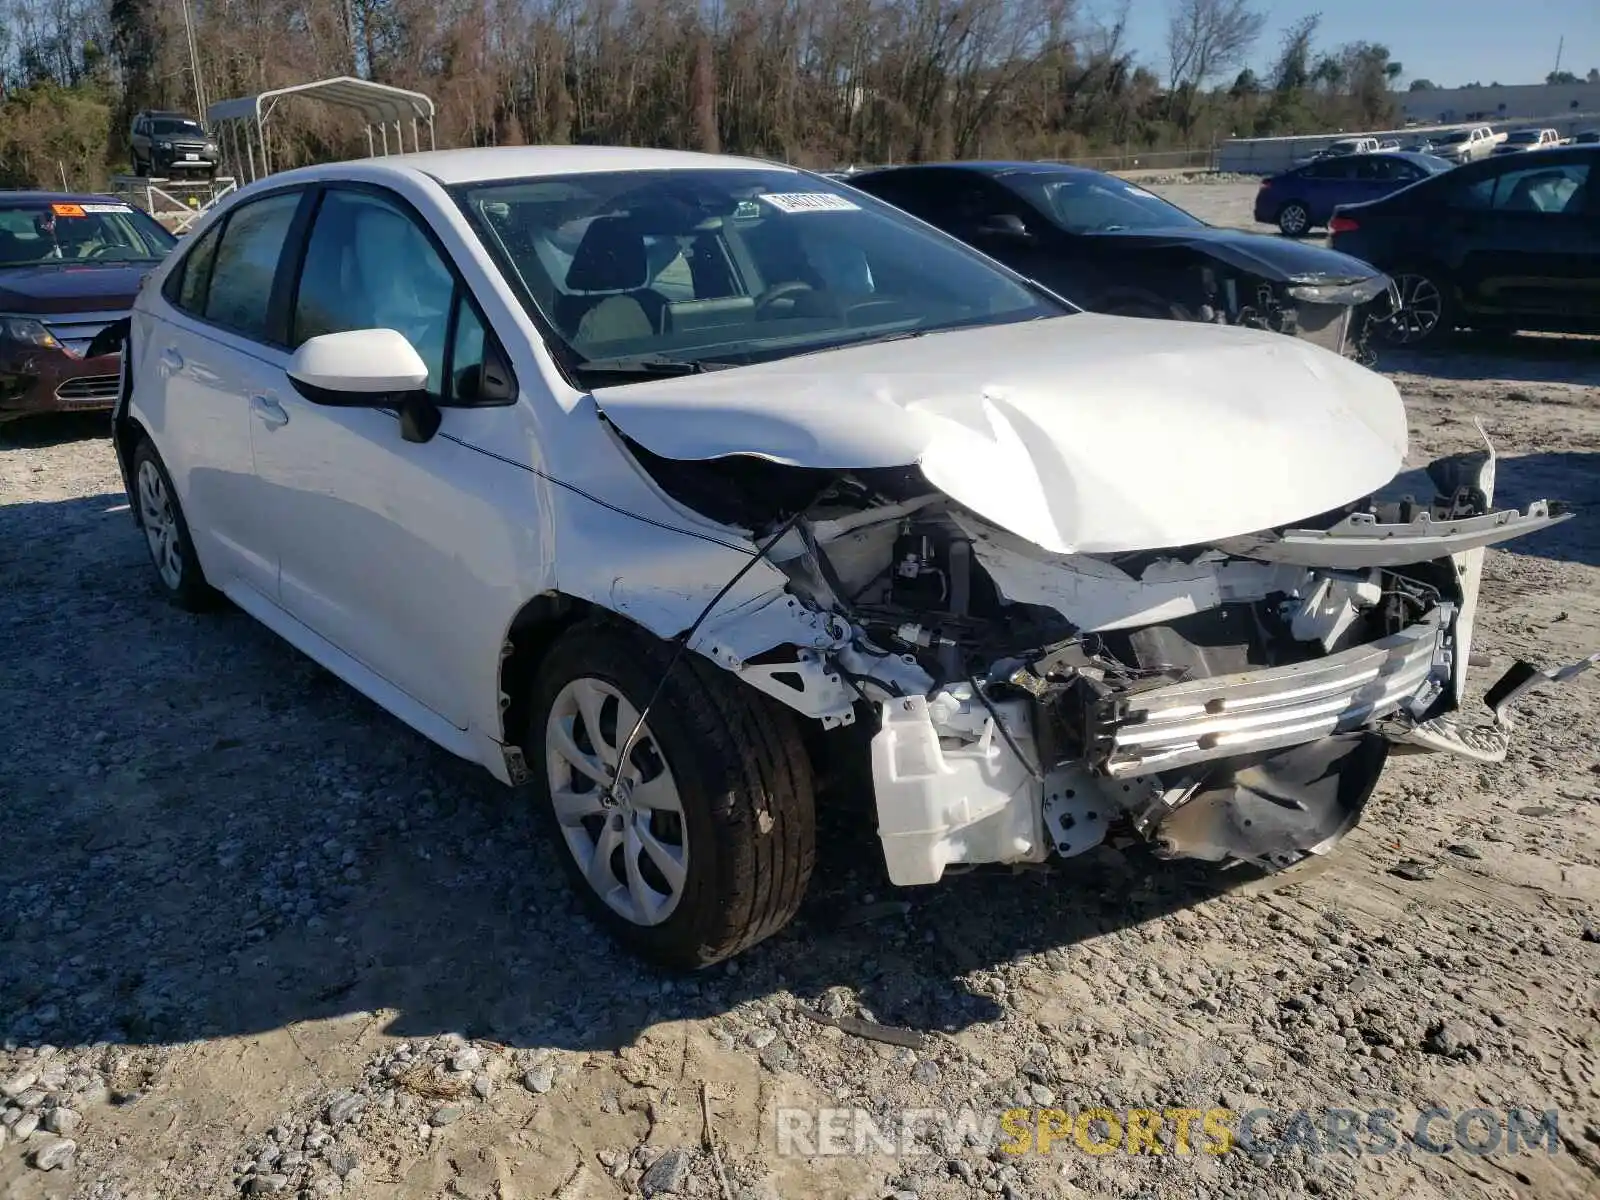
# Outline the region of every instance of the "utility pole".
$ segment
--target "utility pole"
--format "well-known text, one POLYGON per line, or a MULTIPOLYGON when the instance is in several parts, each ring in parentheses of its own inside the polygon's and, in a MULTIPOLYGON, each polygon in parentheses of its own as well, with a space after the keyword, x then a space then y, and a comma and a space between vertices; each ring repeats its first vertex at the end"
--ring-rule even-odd
POLYGON ((189 0, 182 0, 182 9, 190 60, 191 74, 197 107, 197 117, 204 121, 207 106, 199 68, 197 48, 191 18, 189 0))

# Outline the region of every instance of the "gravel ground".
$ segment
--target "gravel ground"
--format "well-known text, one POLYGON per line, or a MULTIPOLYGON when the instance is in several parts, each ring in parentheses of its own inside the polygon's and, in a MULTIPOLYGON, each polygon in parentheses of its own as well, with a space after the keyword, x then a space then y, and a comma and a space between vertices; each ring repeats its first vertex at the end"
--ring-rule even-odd
MULTIPOLYGON (((692 983, 653 975, 604 940, 568 897, 554 855, 516 796, 443 754, 236 612, 195 619, 159 602, 98 420, 39 423, 0 445, 0 702, 8 735, 0 783, 0 1196, 123 1198, 252 1195, 578 1200, 630 1195, 908 1197, 1595 1197, 1600 1176, 1600 677, 1533 697, 1510 762, 1496 769, 1412 756, 1393 763, 1363 825, 1326 861, 1263 881, 1104 850, 1059 872, 953 879, 938 888, 897 891, 886 885, 869 822, 827 813, 814 895, 791 930, 692 983), (932 1130, 912 1155, 786 1156, 773 1131, 780 1106, 857 1105, 884 1122, 915 1108, 1150 1107, 1397 1110, 1403 1132, 1425 1108, 1560 1110, 1557 1152, 1425 1154, 1404 1137, 1391 1155, 1273 1151, 1091 1156, 1067 1143, 1048 1154, 1010 1155, 932 1130), (806 1015, 924 1031, 920 1048, 868 1040, 806 1015)), ((1579 519, 1487 558, 1479 641, 1484 685, 1518 657, 1569 661, 1600 646, 1600 347, 1577 339, 1521 338, 1495 350, 1386 362, 1411 404, 1414 459, 1471 446, 1481 416, 1500 448, 1502 498, 1563 497, 1580 505, 1579 519)))

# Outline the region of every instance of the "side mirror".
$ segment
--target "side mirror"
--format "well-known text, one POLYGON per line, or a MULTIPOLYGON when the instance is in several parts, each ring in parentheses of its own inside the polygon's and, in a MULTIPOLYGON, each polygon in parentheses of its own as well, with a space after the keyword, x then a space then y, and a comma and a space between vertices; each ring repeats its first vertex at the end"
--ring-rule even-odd
POLYGON ((403 435, 407 441, 426 442, 436 433, 443 417, 426 391, 429 370, 411 343, 400 332, 382 327, 321 335, 307 340, 294 352, 287 373, 294 390, 310 402, 330 407, 393 408, 399 410, 403 435))
POLYGON ((1013 214, 998 214, 984 218, 978 227, 977 232, 982 235, 1024 240, 1031 236, 1022 219, 1013 214))

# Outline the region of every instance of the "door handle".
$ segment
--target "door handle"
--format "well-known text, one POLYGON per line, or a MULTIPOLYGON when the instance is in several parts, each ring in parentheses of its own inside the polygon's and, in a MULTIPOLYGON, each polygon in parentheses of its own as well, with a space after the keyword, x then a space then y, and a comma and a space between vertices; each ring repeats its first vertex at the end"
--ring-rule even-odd
POLYGON ((184 358, 174 347, 168 346, 160 352, 160 364, 167 373, 174 373, 182 370, 185 364, 184 358))
POLYGON ((270 429, 278 429, 289 422, 289 414, 275 399, 263 394, 251 396, 251 408, 259 419, 270 429))

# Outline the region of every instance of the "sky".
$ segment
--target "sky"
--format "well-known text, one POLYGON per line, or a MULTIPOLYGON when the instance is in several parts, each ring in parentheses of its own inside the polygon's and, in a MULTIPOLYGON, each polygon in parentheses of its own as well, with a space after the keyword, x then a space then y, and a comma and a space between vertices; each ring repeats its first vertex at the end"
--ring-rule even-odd
MULTIPOLYGON (((1591 67, 1600 68, 1600 0, 1390 0, 1257 0, 1255 7, 1271 14, 1250 65, 1260 73, 1275 58, 1283 31, 1307 13, 1322 12, 1316 47, 1327 50, 1347 42, 1363 40, 1384 44, 1404 67, 1401 87, 1420 77, 1446 87, 1472 82, 1509 84, 1540 83, 1555 67, 1558 43, 1565 35, 1560 67, 1583 77, 1591 67)), ((1163 75, 1169 0, 1129 0, 1128 37, 1139 60, 1163 75)), ((1091 7, 1102 13, 1113 13, 1117 0, 1095 0, 1091 7)))

